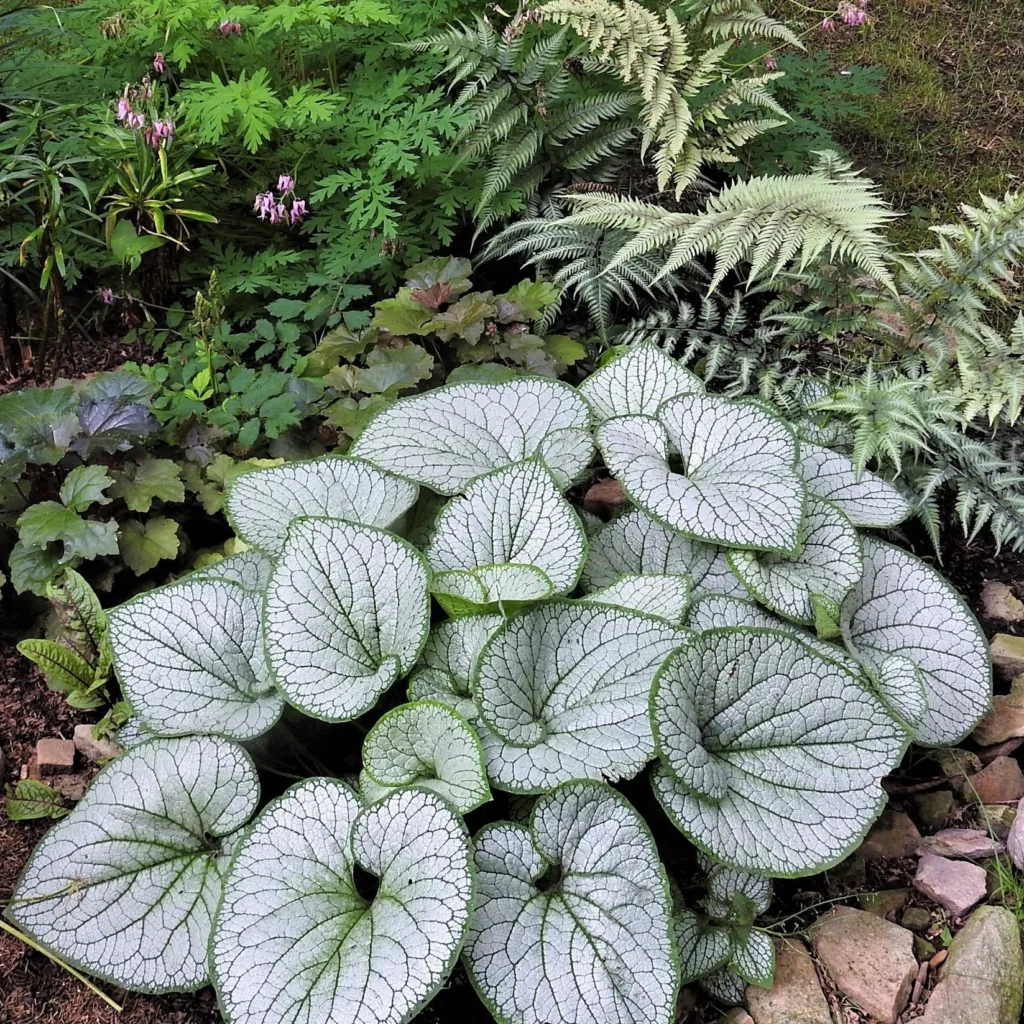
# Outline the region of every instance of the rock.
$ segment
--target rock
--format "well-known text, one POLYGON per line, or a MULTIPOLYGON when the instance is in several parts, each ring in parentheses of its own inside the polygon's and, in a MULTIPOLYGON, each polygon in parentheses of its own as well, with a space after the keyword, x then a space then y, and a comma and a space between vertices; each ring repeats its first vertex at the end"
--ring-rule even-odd
POLYGON ((903 908, 909 898, 911 890, 907 888, 902 888, 863 894, 858 897, 858 902, 862 910, 883 918, 891 914, 895 915, 903 908))
POLYGON ((962 790, 965 796, 984 804, 1016 803, 1024 797, 1024 775, 1018 762, 1013 758, 1004 756, 996 758, 979 772, 962 782, 962 790))
POLYGON ((583 506, 586 511, 604 518, 609 517, 623 505, 627 504, 629 500, 621 484, 613 478, 608 478, 599 481, 590 486, 583 497, 583 506))
POLYGON ((735 1007, 728 1011, 722 1018, 723 1024, 755 1024, 754 1020, 745 1010, 740 1007, 735 1007))
POLYGON ((1024 969, 1018 925, 1012 912, 1002 907, 987 906, 978 909, 953 940, 939 983, 931 994, 919 1024, 1017 1024, 1020 1018, 1024 993, 1024 969))
POLYGON ((981 746, 989 746, 1002 743, 1007 740, 1024 736, 1024 675, 1018 675, 1012 680, 1010 694, 993 696, 993 707, 978 724, 972 734, 972 739, 981 746))
POLYGON ((49 785, 68 800, 75 802, 79 801, 84 796, 90 780, 85 774, 63 774, 50 777, 46 780, 49 785))
POLYGON ((978 755, 983 764, 988 764, 997 757, 1012 755, 1024 742, 1024 735, 1022 735, 991 746, 982 748, 978 751, 978 755))
POLYGON ((926 852, 922 855, 913 883, 914 887, 942 906, 955 918, 961 917, 986 896, 986 873, 982 867, 963 861, 954 861, 926 852))
POLYGON ((839 990, 868 1014, 887 1024, 894 1024, 907 1002, 919 968, 913 952, 913 934, 901 927, 867 913, 847 907, 836 907, 813 924, 809 932, 815 951, 839 990))
POLYGON ((1024 799, 1018 804, 1016 816, 1009 829, 1006 841, 1006 849, 1014 865, 1020 870, 1024 871, 1024 799))
POLYGON ((122 748, 110 738, 96 739, 93 735, 92 725, 76 725, 73 740, 75 748, 87 759, 97 763, 103 763, 117 756, 122 752, 122 748))
POLYGON ((1004 851, 1003 845, 989 836, 986 832, 975 829, 945 829, 932 836, 922 838, 919 848, 943 857, 979 860, 998 855, 1004 851))
POLYGON ((954 795, 948 790, 940 790, 922 794, 916 797, 915 804, 921 822, 925 827, 937 829, 943 826, 948 819, 954 807, 954 795))
POLYGON ((38 771, 41 776, 48 776, 66 773, 74 767, 75 747, 73 741, 54 738, 46 738, 38 741, 35 750, 35 757, 38 767, 38 771))
POLYGON ((994 666, 1001 670, 1009 680, 1024 673, 1024 638, 1001 633, 994 635, 990 643, 990 653, 994 666))
POLYGON ((820 987, 814 964, 805 945, 797 939, 787 938, 776 940, 776 965, 773 987, 769 990, 751 986, 747 988, 746 995, 749 1011, 756 1024, 833 1024, 827 1003, 820 987))
POLYGON ((894 811, 883 815, 856 852, 857 856, 867 860, 875 860, 915 856, 921 836, 913 822, 904 812, 894 811))
POLYGON ((983 805, 980 809, 980 823, 983 828, 994 834, 997 838, 1005 840, 1017 816, 1017 808, 1007 806, 1003 804, 983 805))
POLYGON ((983 766, 979 757, 973 752, 956 747, 951 748, 941 748, 928 751, 927 758, 938 765, 944 776, 958 782, 962 781, 965 776, 973 775, 981 770, 983 766))
POLYGON ((1010 622, 1018 622, 1024 619, 1024 604, 1013 593, 1010 587, 1000 581, 987 581, 984 586, 981 594, 984 615, 990 618, 999 619, 1010 622))
POLYGON ((903 927, 916 932, 924 932, 932 925, 932 914, 923 907, 914 906, 906 909, 902 916, 901 923, 903 927))

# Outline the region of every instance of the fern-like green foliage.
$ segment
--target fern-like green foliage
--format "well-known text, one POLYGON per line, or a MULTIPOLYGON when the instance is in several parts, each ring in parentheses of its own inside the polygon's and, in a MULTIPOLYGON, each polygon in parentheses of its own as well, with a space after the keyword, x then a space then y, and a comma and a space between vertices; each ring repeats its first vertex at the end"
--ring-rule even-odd
POLYGON ((571 27, 587 44, 597 68, 638 89, 642 100, 639 116, 642 157, 652 147, 660 190, 673 183, 677 197, 696 179, 702 163, 725 164, 737 162, 736 150, 786 121, 787 116, 765 87, 781 73, 738 76, 727 55, 741 38, 769 38, 803 48, 799 39, 785 26, 769 17, 755 3, 715 2, 689 5, 690 18, 682 23, 671 8, 660 15, 631 0, 550 0, 538 8, 540 18, 571 27))
POLYGON ((412 44, 415 49, 440 55, 463 126, 454 143, 461 163, 483 166, 484 176, 475 212, 481 230, 515 207, 520 208, 540 191, 584 181, 609 182, 635 155, 638 141, 642 157, 650 152, 660 189, 672 183, 678 194, 698 180, 703 164, 735 164, 738 148, 784 122, 787 116, 766 88, 778 73, 753 74, 731 54, 742 39, 763 38, 801 45, 793 33, 750 0, 696 0, 658 14, 631 0, 552 0, 527 12, 520 11, 500 32, 485 16, 468 25, 461 24, 412 44))
POLYGON ((755 178, 730 184, 709 200, 703 212, 676 212, 645 202, 603 194, 579 195, 573 199, 577 212, 566 219, 571 224, 587 224, 630 233, 631 237, 610 262, 611 268, 644 254, 663 253, 663 274, 674 272, 702 253, 713 253, 716 262, 709 289, 717 287, 729 273, 745 264, 748 283, 763 276, 774 277, 791 264, 800 270, 816 263, 826 252, 829 259, 850 264, 890 287, 892 283, 883 228, 895 215, 879 195, 875 184, 855 174, 833 152, 825 152, 813 173, 783 177, 755 178))

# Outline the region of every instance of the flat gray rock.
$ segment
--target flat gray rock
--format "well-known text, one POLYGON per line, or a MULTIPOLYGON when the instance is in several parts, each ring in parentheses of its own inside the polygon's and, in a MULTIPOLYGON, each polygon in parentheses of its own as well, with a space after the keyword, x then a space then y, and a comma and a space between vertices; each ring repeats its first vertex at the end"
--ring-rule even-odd
POLYGON ((922 856, 913 883, 914 887, 942 906, 954 917, 961 917, 986 896, 986 872, 982 867, 964 861, 950 860, 926 851, 922 856))
POLYGON ((776 941, 776 967, 773 986, 770 990, 749 986, 746 991, 748 1008, 756 1024, 832 1024, 828 1006, 820 987, 815 967, 806 946, 797 939, 787 938, 776 941))
POLYGON ((1024 997, 1024 968, 1018 926, 1013 914, 1007 908, 986 906, 976 911, 954 939, 942 969, 939 983, 933 991, 918 1024, 1015 1024, 1019 1021, 1024 997))
POLYGON ((904 928, 866 912, 840 906, 825 914, 811 927, 810 934, 816 953, 839 990, 868 1014, 886 1024, 894 1024, 907 1003, 918 971, 918 964, 913 952, 913 934, 904 928))

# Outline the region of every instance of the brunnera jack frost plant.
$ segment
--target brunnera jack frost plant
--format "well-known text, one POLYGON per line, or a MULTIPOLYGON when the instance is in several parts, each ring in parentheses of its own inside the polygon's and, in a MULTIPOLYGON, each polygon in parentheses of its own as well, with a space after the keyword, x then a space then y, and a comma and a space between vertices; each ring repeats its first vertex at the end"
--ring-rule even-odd
POLYGON ((129 750, 102 770, 84 800, 39 843, 6 913, 20 927, 70 962, 121 986, 153 992, 213 983, 230 1024, 403 1024, 440 990, 457 959, 499 1024, 671 1024, 679 985, 696 980, 721 1001, 741 1001, 745 985, 771 985, 773 945, 755 923, 772 898, 769 877, 806 875, 835 864, 853 850, 886 802, 881 783, 911 742, 949 745, 968 733, 990 704, 990 668, 984 636, 953 588, 926 564, 872 532, 897 526, 912 510, 900 491, 830 449, 802 442, 768 405, 716 396, 661 350, 637 345, 596 372, 579 389, 541 378, 451 385, 400 401, 373 419, 350 452, 257 471, 237 479, 226 501, 231 524, 249 550, 122 604, 109 615, 115 668, 135 715, 122 737, 129 750), (356 724, 363 750, 357 781, 309 777, 262 805, 256 765, 279 733, 294 738, 310 720, 356 724), (678 830, 696 847, 707 895, 693 907, 680 899, 658 855, 649 827, 678 830), (611 522, 585 526, 566 492, 591 474, 598 454, 633 503, 611 522), (648 824, 614 786, 644 776, 664 814, 648 824))

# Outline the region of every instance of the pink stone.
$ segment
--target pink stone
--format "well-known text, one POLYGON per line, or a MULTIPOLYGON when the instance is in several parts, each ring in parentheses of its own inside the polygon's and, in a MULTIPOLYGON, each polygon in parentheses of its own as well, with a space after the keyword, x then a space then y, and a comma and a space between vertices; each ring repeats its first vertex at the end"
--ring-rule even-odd
POLYGON ((922 856, 913 883, 914 887, 943 907, 955 918, 961 917, 986 896, 986 872, 982 867, 963 861, 954 861, 926 852, 922 856))

